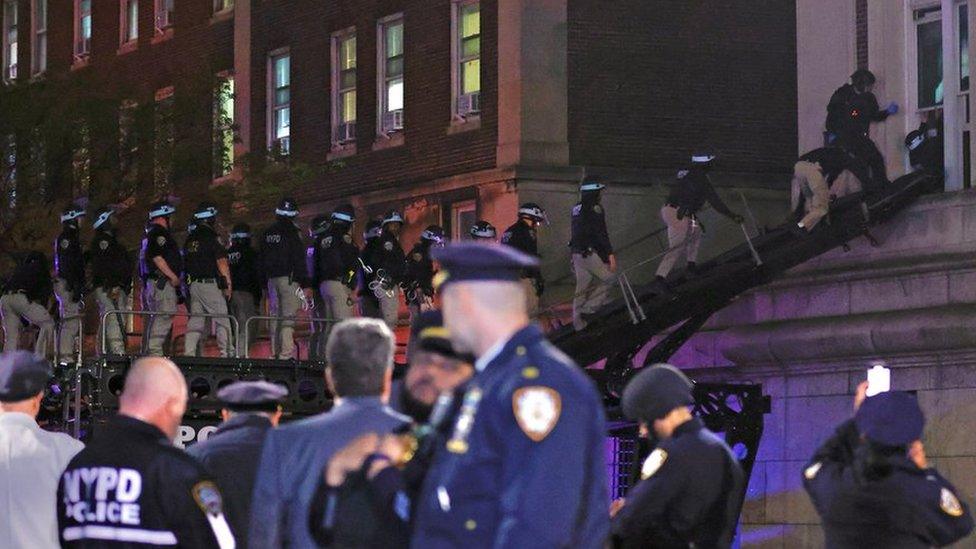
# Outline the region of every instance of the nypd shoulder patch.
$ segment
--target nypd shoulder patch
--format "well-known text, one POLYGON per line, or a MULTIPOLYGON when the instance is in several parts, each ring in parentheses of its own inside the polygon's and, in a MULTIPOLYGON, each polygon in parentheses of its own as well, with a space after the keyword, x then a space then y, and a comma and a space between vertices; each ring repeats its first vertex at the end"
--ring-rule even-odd
POLYGON ((100 250, 107 250, 109 246, 109 242, 106 240, 100 240, 98 244, 100 250))
POLYGON ((603 213, 603 209, 601 205, 597 204, 593 206, 593 211, 598 214, 602 214, 603 213))
POLYGON ((348 233, 343 235, 343 241, 347 244, 351 244, 352 242, 352 236, 348 233))
POLYGON ((218 515, 222 514, 222 497, 216 485, 210 481, 202 481, 193 486, 192 491, 193 498, 201 510, 210 515, 218 515))
POLYGON ((943 487, 940 494, 940 507, 944 513, 952 517, 960 517, 965 513, 960 502, 954 493, 947 488, 943 487))
POLYGON ((528 438, 535 442, 539 442, 546 438, 557 424, 561 413, 561 396, 557 391, 549 387, 539 386, 530 386, 517 389, 513 394, 513 410, 518 425, 528 438))
POLYGON ((392 251, 394 247, 394 246, 393 242, 389 241, 388 241, 384 243, 384 249, 387 251, 392 251))
POLYGON ((645 460, 641 469, 641 479, 646 480, 658 472, 668 459, 668 455, 667 451, 657 447, 645 460))

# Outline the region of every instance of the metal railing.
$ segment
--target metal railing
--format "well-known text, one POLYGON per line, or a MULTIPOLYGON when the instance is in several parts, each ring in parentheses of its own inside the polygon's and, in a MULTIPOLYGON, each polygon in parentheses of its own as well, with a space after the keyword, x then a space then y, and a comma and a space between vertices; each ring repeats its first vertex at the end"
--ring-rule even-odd
MULTIPOLYGON (((158 316, 199 317, 207 319, 228 319, 231 326, 231 333, 227 345, 228 356, 237 357, 237 349, 236 345, 239 334, 239 324, 236 318, 229 314, 201 313, 194 313, 182 311, 165 312, 157 311, 113 310, 108 310, 102 314, 99 327, 99 345, 98 350, 100 355, 105 355, 107 339, 106 321, 110 315, 131 316, 141 316, 153 319, 158 316)), ((143 338, 145 342, 151 334, 144 327, 143 338)), ((127 335, 123 331, 123 337, 127 335)))

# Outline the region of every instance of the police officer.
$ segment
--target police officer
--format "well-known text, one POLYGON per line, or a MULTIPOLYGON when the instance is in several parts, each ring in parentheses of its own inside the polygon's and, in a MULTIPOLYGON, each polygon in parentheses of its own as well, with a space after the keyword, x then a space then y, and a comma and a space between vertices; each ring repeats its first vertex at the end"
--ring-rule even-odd
POLYGON ((916 397, 904 392, 886 392, 865 398, 867 382, 858 387, 855 399, 855 416, 840 425, 832 437, 819 448, 803 471, 804 485, 822 521, 827 548, 887 547, 910 548, 942 547, 966 537, 973 529, 973 519, 966 504, 959 500, 959 492, 929 464, 921 440, 925 419, 916 397))
POLYGON ((233 548, 234 538, 224 514, 222 496, 219 488, 195 459, 173 446, 188 399, 186 383, 178 367, 166 358, 150 357, 136 360, 129 369, 119 401, 119 413, 106 425, 102 434, 96 433, 89 445, 71 460, 61 477, 57 498, 59 530, 62 548, 99 548, 118 547, 121 540, 133 547, 153 547, 164 546, 233 548))
POLYGON ((896 102, 891 102, 884 110, 880 109, 877 99, 873 93, 876 77, 870 70, 860 69, 851 74, 851 82, 838 88, 831 97, 827 107, 826 129, 828 133, 828 145, 835 140, 837 144, 849 149, 871 167, 873 180, 883 184, 888 183, 884 158, 869 135, 871 123, 883 121, 900 110, 896 102))
POLYGON ((358 290, 360 305, 360 314, 365 317, 378 318, 383 318, 378 297, 373 289, 376 277, 373 268, 369 266, 370 259, 378 254, 378 249, 381 245, 380 238, 382 231, 382 220, 372 220, 367 223, 363 234, 364 246, 360 256, 360 269, 358 290))
POLYGON ((342 204, 331 213, 329 230, 318 243, 316 261, 319 277, 318 288, 323 306, 321 316, 325 319, 324 336, 321 341, 320 354, 324 356, 326 342, 331 329, 337 322, 353 316, 353 293, 357 280, 359 250, 353 241, 350 231, 355 220, 354 208, 349 204, 342 204))
POLYGON ((85 284, 84 256, 80 238, 79 220, 86 215, 85 210, 72 204, 61 214, 62 231, 56 240, 54 254, 55 269, 54 292, 59 305, 60 327, 56 334, 58 360, 64 362, 74 362, 75 341, 79 336, 81 305, 85 284))
POLYGON ((299 212, 294 200, 284 197, 275 210, 276 220, 263 234, 260 246, 260 254, 263 274, 267 278, 269 305, 273 315, 283 319, 273 322, 272 339, 275 358, 290 359, 295 358, 294 326, 295 322, 293 318, 303 306, 312 302, 311 282, 308 275, 306 261, 306 249, 302 242, 300 232, 294 221, 299 212))
MULTIPOLYGON (((184 351, 187 356, 196 356, 199 343, 204 333, 205 319, 201 314, 228 315, 227 302, 232 295, 233 289, 226 249, 219 241, 215 226, 218 210, 212 202, 201 202, 193 215, 197 227, 186 239, 183 250, 186 282, 189 288, 190 302, 190 315, 184 342, 185 346, 184 351)), ((230 319, 212 316, 211 320, 216 329, 216 334, 221 358, 229 356, 232 332, 230 319)))
POLYGON ((613 540, 618 547, 692 547, 725 548, 731 547, 744 493, 745 479, 740 465, 724 441, 706 429, 701 420, 692 416, 689 407, 693 403, 692 382, 677 369, 669 365, 653 365, 642 371, 630 381, 625 389, 622 404, 625 415, 640 422, 641 433, 660 442, 643 463, 640 482, 629 490, 625 499, 617 500, 611 507, 613 540))
POLYGON ((52 291, 52 285, 48 263, 43 254, 39 252, 30 252, 22 260, 7 283, 0 298, 0 312, 4 333, 4 350, 9 352, 17 349, 19 344, 22 318, 39 328, 33 352, 39 357, 44 357, 54 339, 54 324, 47 307, 52 291))
POLYGON ((497 230, 489 221, 479 220, 469 229, 469 234, 473 240, 488 242, 495 242, 497 238, 497 230))
POLYGON ((178 289, 181 284, 179 275, 183 270, 183 264, 180 248, 170 231, 171 227, 171 217, 175 212, 175 207, 164 199, 151 205, 149 215, 151 225, 142 245, 143 268, 146 275, 144 295, 147 312, 162 313, 150 317, 145 331, 148 335, 145 345, 146 354, 158 356, 163 354, 163 344, 172 326, 172 315, 177 309, 178 289))
POLYGON ((945 171, 943 124, 941 109, 930 112, 917 129, 906 135, 905 144, 909 152, 909 158, 912 168, 916 170, 926 170, 937 176, 943 176, 945 171))
POLYGON ((744 218, 729 209, 716 192, 711 182, 709 175, 715 156, 710 154, 699 153, 692 156, 689 168, 680 170, 677 175, 677 179, 661 211, 661 217, 667 227, 669 249, 662 259, 658 267, 654 285, 658 293, 669 293, 665 281, 681 255, 686 258, 688 271, 692 274, 697 274, 697 257, 703 229, 697 215, 707 201, 715 210, 740 225, 744 218))
POLYGON ((239 223, 234 226, 230 235, 231 245, 227 252, 227 259, 230 270, 232 291, 229 306, 230 314, 238 321, 237 357, 244 357, 247 353, 247 344, 244 334, 248 327, 247 320, 251 317, 256 316, 262 295, 262 287, 257 262, 257 253, 251 245, 251 230, 249 225, 245 223, 239 223))
POLYGON ((860 191, 868 183, 869 172, 866 164, 840 147, 824 147, 810 151, 799 158, 794 167, 794 173, 791 186, 791 211, 801 218, 796 227, 796 232, 801 235, 809 233, 829 211, 831 196, 838 198, 860 191))
POLYGON ((434 289, 432 280, 435 274, 435 267, 430 255, 431 248, 443 246, 445 239, 443 228, 437 225, 430 225, 422 233, 418 242, 410 251, 406 258, 406 267, 404 280, 407 302, 411 317, 411 322, 417 319, 422 311, 430 310, 433 306, 434 289))
MULTIPOLYGON (((543 224, 548 222, 545 210, 536 203, 529 202, 521 205, 518 211, 518 220, 503 233, 501 242, 532 256, 539 257, 537 231, 543 224)), ((525 270, 521 279, 527 298, 527 309, 530 317, 538 316, 539 301, 544 291, 544 279, 539 268, 525 270)))
POLYGON ((413 547, 602 547, 608 531, 606 470, 604 458, 604 414, 601 398, 582 371, 548 342, 541 330, 528 319, 520 277, 523 269, 538 266, 538 260, 505 246, 461 243, 434 250, 433 256, 443 267, 439 277, 445 326, 457 351, 477 356, 474 378, 468 383, 448 441, 437 452, 416 507, 413 547))
POLYGON ((576 289, 573 301, 573 324, 577 331, 586 327, 590 316, 606 303, 608 298, 609 284, 613 278, 617 268, 616 258, 608 234, 604 210, 600 202, 601 192, 606 186, 597 179, 589 176, 580 185, 581 201, 575 205, 572 211, 571 237, 570 246, 572 257, 572 264, 576 278, 576 289))
POLYGON ((309 314, 313 319, 309 344, 309 359, 317 359, 324 355, 324 349, 326 338, 325 308, 319 290, 322 280, 319 264, 319 251, 322 244, 331 228, 329 217, 324 215, 319 215, 312 219, 309 229, 309 235, 311 243, 306 250, 306 264, 312 288, 315 307, 309 314))
POLYGON ((225 499, 226 514, 239 548, 247 548, 246 536, 249 525, 251 506, 251 498, 263 443, 269 431, 278 425, 282 414, 281 402, 288 395, 288 390, 280 385, 264 381, 239 381, 230 384, 218 391, 217 398, 222 403, 221 416, 223 422, 209 438, 188 448, 187 453, 200 461, 222 489, 225 499))
POLYGON ((405 267, 405 258, 399 237, 403 224, 403 219, 399 212, 391 209, 384 217, 382 223, 382 230, 376 246, 371 248, 364 256, 365 265, 372 270, 374 279, 370 284, 378 300, 383 319, 392 330, 397 326, 401 290, 399 285, 404 281, 405 267))
MULTIPOLYGON (((128 308, 128 296, 132 286, 132 261, 126 248, 117 240, 114 215, 114 209, 106 206, 96 210, 93 226, 95 233, 88 252, 88 258, 91 268, 93 291, 99 310, 99 319, 104 318, 105 313, 110 310, 124 310, 128 308)), ((126 332, 122 315, 113 315, 113 318, 106 318, 104 327, 108 353, 118 355, 125 354, 125 336, 126 332)))

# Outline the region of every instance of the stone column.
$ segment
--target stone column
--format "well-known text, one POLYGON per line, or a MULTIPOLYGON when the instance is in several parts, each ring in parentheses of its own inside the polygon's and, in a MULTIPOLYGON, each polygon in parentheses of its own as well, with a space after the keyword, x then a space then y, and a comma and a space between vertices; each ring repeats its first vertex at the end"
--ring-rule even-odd
POLYGON ((234 146, 234 157, 236 159, 251 151, 251 85, 252 43, 251 39, 252 25, 252 15, 251 0, 236 0, 234 8, 234 63, 235 83, 234 120, 238 127, 237 134, 238 141, 234 146))

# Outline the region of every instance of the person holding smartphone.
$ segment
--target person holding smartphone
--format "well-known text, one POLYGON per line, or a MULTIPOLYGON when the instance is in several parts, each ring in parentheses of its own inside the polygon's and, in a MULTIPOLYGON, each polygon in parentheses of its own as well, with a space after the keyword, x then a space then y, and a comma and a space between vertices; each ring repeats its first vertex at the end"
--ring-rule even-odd
POLYGON ((948 545, 967 536, 973 530, 973 520, 966 504, 961 501, 955 488, 928 463, 921 439, 924 427, 924 415, 915 397, 909 393, 884 391, 868 398, 870 384, 866 381, 858 387, 854 402, 855 416, 840 425, 834 434, 814 455, 803 471, 803 482, 823 523, 826 548, 888 547, 907 548, 923 548, 948 545))

